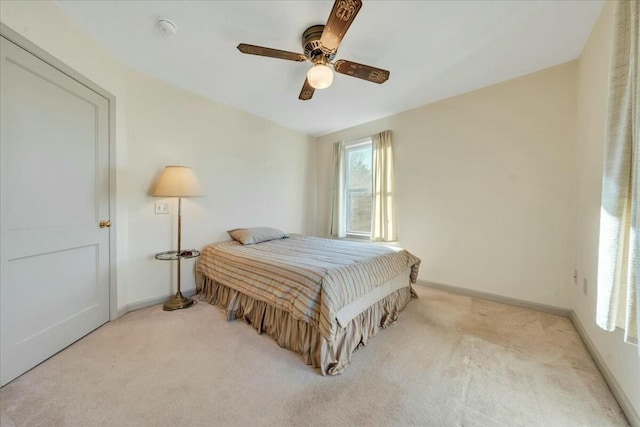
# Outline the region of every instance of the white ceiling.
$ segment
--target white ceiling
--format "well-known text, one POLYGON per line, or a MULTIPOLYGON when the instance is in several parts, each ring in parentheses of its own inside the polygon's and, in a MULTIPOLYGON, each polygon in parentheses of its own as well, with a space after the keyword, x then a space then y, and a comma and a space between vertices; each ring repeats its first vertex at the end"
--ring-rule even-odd
POLYGON ((390 70, 390 79, 383 86, 337 73, 330 89, 316 90, 312 101, 299 101, 298 96, 310 64, 240 54, 235 47, 241 42, 302 53, 300 40, 303 30, 312 25, 325 23, 334 1, 77 1, 57 0, 56 4, 79 26, 88 32, 126 65, 136 70, 288 127, 316 136, 353 126, 575 59, 579 56, 601 10, 603 1, 382 1, 364 0, 362 8, 342 42, 336 57, 390 70), (165 36, 155 24, 160 16, 177 23, 179 30, 174 37, 165 36))

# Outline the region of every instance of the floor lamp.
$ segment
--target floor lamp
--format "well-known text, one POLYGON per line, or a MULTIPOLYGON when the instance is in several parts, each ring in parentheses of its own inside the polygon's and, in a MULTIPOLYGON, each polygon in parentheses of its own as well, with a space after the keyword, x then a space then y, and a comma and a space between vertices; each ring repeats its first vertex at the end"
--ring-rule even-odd
POLYGON ((200 187, 196 177, 193 171, 190 167, 182 166, 166 166, 157 184, 153 194, 154 197, 178 197, 178 231, 177 250, 175 259, 177 262, 177 293, 168 300, 164 306, 164 310, 168 311, 190 307, 194 303, 191 298, 183 296, 181 292, 181 260, 182 256, 181 239, 181 226, 182 206, 181 199, 184 197, 196 197, 202 195, 200 187))

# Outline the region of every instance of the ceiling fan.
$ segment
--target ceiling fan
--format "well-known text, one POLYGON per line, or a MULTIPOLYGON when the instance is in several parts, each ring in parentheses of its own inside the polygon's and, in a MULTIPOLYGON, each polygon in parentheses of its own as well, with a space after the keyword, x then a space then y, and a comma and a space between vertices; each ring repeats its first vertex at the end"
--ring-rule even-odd
POLYGON ((339 73, 382 84, 389 78, 390 72, 385 70, 345 60, 339 60, 332 62, 337 52, 338 47, 362 5, 362 0, 336 0, 327 21, 326 25, 314 25, 305 30, 302 37, 303 54, 241 43, 237 47, 242 53, 269 57, 300 62, 312 62, 313 66, 308 72, 303 86, 299 96, 299 100, 307 100, 311 99, 315 90, 329 87, 333 80, 333 70, 339 73))

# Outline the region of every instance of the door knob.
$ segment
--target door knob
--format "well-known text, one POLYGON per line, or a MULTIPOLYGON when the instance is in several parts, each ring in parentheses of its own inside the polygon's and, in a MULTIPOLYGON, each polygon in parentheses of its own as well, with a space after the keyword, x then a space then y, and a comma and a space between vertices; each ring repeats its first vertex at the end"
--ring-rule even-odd
POLYGON ((99 224, 100 228, 109 228, 111 225, 111 221, 109 220, 101 220, 99 224))

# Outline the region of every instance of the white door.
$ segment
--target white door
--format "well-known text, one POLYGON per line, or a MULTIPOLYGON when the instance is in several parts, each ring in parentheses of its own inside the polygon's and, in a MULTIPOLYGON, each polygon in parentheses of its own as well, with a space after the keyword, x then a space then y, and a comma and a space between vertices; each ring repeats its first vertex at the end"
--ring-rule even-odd
POLYGON ((1 192, 0 223, 0 382, 5 384, 109 320, 109 228, 99 228, 100 220, 109 220, 109 107, 105 98, 2 37, 0 52, 0 105, 0 188, 1 192))

